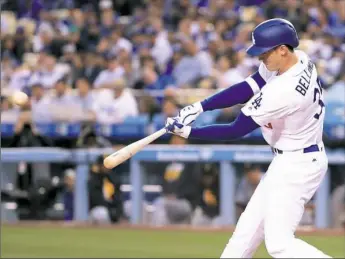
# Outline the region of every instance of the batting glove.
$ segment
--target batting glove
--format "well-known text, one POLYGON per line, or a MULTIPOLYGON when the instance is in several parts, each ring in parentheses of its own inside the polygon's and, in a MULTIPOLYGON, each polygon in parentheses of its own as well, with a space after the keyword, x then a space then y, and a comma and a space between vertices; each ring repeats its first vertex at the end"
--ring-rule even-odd
POLYGON ((189 125, 194 122, 199 115, 204 111, 200 102, 197 102, 193 104, 185 107, 179 111, 178 117, 177 117, 182 124, 185 125, 189 125))
POLYGON ((167 130, 169 132, 182 137, 186 139, 189 137, 191 131, 191 127, 190 126, 186 126, 181 123, 178 118, 167 118, 165 127, 167 130))

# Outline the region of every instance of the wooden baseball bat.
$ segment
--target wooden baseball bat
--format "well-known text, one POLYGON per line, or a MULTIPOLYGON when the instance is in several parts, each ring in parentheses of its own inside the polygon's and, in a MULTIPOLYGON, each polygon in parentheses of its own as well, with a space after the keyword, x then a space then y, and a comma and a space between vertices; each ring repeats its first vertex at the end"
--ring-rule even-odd
POLYGON ((134 155, 139 151, 143 149, 144 147, 160 137, 166 133, 168 131, 164 128, 163 128, 154 133, 125 147, 115 152, 108 156, 104 159, 103 163, 106 168, 111 169, 117 166, 125 161, 134 155))

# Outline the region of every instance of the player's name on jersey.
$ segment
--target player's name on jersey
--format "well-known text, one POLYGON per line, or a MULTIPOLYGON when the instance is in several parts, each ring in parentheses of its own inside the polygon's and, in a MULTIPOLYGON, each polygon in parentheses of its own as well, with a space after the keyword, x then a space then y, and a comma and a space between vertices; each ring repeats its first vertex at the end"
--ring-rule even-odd
POLYGON ((311 82, 312 73, 314 68, 314 64, 309 60, 307 68, 303 70, 303 71, 298 82, 298 84, 295 89, 297 91, 304 96, 305 96, 306 92, 308 89, 311 82))

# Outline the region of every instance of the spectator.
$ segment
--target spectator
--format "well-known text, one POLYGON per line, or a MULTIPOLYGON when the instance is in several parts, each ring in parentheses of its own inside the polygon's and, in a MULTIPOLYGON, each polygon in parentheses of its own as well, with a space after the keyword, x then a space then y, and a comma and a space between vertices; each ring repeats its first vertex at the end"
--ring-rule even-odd
POLYGON ((82 60, 81 59, 80 55, 77 54, 76 50, 76 46, 73 44, 68 44, 63 47, 63 56, 59 59, 59 63, 68 65, 70 69, 70 73, 71 78, 70 83, 74 84, 77 78, 81 76, 83 68, 82 60))
POLYGON ((14 107, 7 96, 5 96, 1 95, 1 123, 13 123, 16 121, 17 121, 20 111, 18 108, 14 107))
POLYGON ((163 102, 162 105, 162 113, 164 114, 165 118, 172 117, 178 116, 177 115, 180 107, 179 105, 175 99, 176 98, 170 97, 165 97, 163 102))
POLYGON ((89 82, 87 78, 79 77, 76 82, 76 87, 75 102, 82 107, 83 111, 86 112, 90 110, 91 110, 92 106, 93 106, 94 98, 91 91, 91 87, 89 82))
POLYGON ((169 42, 167 33, 164 29, 162 20, 158 18, 152 18, 151 21, 151 26, 152 26, 155 33, 153 45, 151 50, 151 54, 154 58, 159 67, 159 71, 164 71, 169 60, 172 56, 173 52, 169 42))
MULTIPOLYGON (((155 70, 151 67, 144 67, 142 73, 142 82, 138 82, 135 87, 142 87, 143 90, 147 92, 152 94, 152 96, 155 96, 155 91, 160 90, 164 90, 168 87, 174 87, 173 83, 174 83, 173 79, 171 76, 167 75, 163 75, 159 76, 155 70), (142 84, 142 86, 139 85, 142 84)), ((157 102, 160 106, 162 103, 162 98, 163 97, 159 96, 155 98, 157 102)))
POLYGON ((205 164, 202 169, 201 186, 200 200, 198 206, 195 210, 192 220, 192 225, 197 226, 208 226, 219 227, 222 223, 221 218, 219 215, 220 196, 219 189, 219 168, 214 164, 205 164))
POLYGON ((82 77, 86 77, 91 84, 92 85, 94 85, 94 82, 102 70, 101 66, 100 65, 97 61, 97 53, 96 53, 92 51, 88 51, 85 55, 84 64, 81 71, 80 76, 82 77))
POLYGON ((130 90, 126 86, 126 81, 122 78, 117 79, 119 80, 113 81, 112 89, 107 89, 103 91, 97 95, 93 109, 96 114, 96 120, 98 123, 105 124, 122 123, 128 116, 134 116, 138 115, 138 107, 137 102, 130 90))
POLYGON ((64 39, 60 39, 54 38, 54 29, 49 23, 45 22, 38 26, 38 34, 33 37, 33 51, 36 53, 43 51, 48 49, 55 58, 59 58, 62 54, 62 47, 68 42, 64 39))
POLYGON ((217 87, 222 88, 226 88, 235 84, 241 82, 245 79, 237 69, 232 64, 232 60, 229 56, 225 55, 223 55, 218 58, 216 66, 215 75, 217 79, 217 87))
POLYGON ((33 84, 38 83, 43 84, 44 88, 49 89, 53 88, 58 81, 59 80, 64 77, 69 75, 70 71, 70 67, 68 65, 57 63, 57 60, 55 56, 48 52, 49 53, 44 53, 42 58, 43 64, 38 64, 42 66, 41 67, 33 73, 28 82, 28 84, 33 84))
POLYGON ((112 88, 114 81, 123 77, 125 72, 123 68, 119 63, 117 58, 116 55, 112 54, 108 54, 106 57, 107 61, 107 69, 102 71, 95 80, 94 85, 95 88, 112 88))
MULTIPOLYGON (((30 89, 26 89, 33 83, 30 83, 30 81, 34 72, 36 68, 33 66, 22 65, 22 66, 16 68, 13 72, 10 79, 8 84, 8 88, 12 91, 17 90, 24 90, 24 89, 28 90, 30 89)), ((4 87, 3 84, 2 87, 4 87)))
POLYGON ((135 68, 131 59, 129 58, 123 60, 122 65, 124 69, 125 73, 124 74, 124 78, 126 79, 129 88, 134 88, 135 83, 140 79, 140 76, 139 69, 135 70, 135 68))
POLYGON ((2 43, 1 48, 1 54, 4 55, 4 54, 10 58, 15 61, 19 61, 16 56, 15 53, 15 44, 14 37, 9 35, 10 36, 5 36, 2 43))
POLYGON ((31 106, 32 120, 34 123, 41 122, 51 122, 53 118, 52 115, 50 108, 51 103, 49 97, 45 95, 44 88, 42 84, 38 83, 31 85, 31 106))
POLYGON ((112 2, 108 0, 103 0, 99 2, 99 6, 101 11, 101 21, 100 32, 101 36, 107 36, 110 32, 113 26, 116 22, 116 18, 114 12, 112 8, 112 2))
POLYGON ((173 71, 173 76, 176 82, 177 86, 182 87, 191 87, 198 80, 211 74, 212 62, 209 58, 204 52, 199 51, 197 47, 194 42, 190 39, 186 38, 182 38, 181 40, 183 48, 186 53, 182 58, 176 65, 173 71))
POLYGON ((88 125, 85 125, 80 133, 80 134, 76 142, 76 147, 79 148, 108 148, 112 147, 112 143, 104 137, 98 134, 96 134, 95 130, 92 126, 88 125))
POLYGON ((97 224, 108 224, 118 222, 122 218, 123 214, 123 209, 121 187, 120 189, 121 184, 118 177, 114 177, 110 170, 104 167, 103 162, 104 156, 99 156, 96 161, 92 166, 88 183, 89 198, 90 218, 90 222, 97 224))
MULTIPOLYGON (((163 192, 162 196, 156 199, 153 204, 155 209, 152 216, 152 224, 154 225, 183 224, 190 223, 193 212, 197 203, 199 190, 195 182, 197 182, 200 176, 200 168, 197 163, 181 162, 173 162, 166 165, 165 169, 162 176, 162 184, 163 192)), ((172 135, 170 142, 173 145, 185 145, 188 141, 178 136, 172 135)))
POLYGON ((16 33, 14 37, 14 54, 17 60, 21 62, 23 62, 23 57, 25 53, 33 51, 32 50, 32 46, 31 42, 26 35, 26 33, 24 27, 18 25, 16 33))
POLYGON ((1 66, 1 87, 3 88, 7 88, 10 82, 15 71, 16 64, 15 60, 11 58, 10 54, 7 52, 6 52, 2 55, 1 66))
POLYGON ((191 34, 198 48, 198 49, 203 50, 207 49, 208 46, 210 41, 214 40, 217 36, 214 31, 214 27, 209 23, 211 18, 210 15, 207 10, 200 8, 197 15, 196 20, 196 22, 192 25, 191 30, 191 34))
POLYGON ((63 194, 64 208, 64 220, 69 221, 73 220, 74 218, 74 196, 75 178, 76 174, 74 170, 70 168, 64 171, 64 181, 65 189, 63 194))
POLYGON ((54 92, 50 97, 49 101, 53 119, 55 121, 64 121, 62 122, 72 121, 76 120, 78 118, 78 114, 74 113, 75 112, 71 113, 71 112, 75 106, 75 104, 73 96, 69 90, 69 89, 65 80, 63 79, 59 79, 55 84, 54 88, 54 92))
POLYGON ((343 184, 337 186, 333 191, 331 195, 331 202, 330 200, 331 206, 331 227, 334 228, 338 228, 345 227, 345 183, 341 183, 343 184))
POLYGON ((244 167, 244 174, 240 182, 236 192, 235 197, 237 208, 236 207, 237 214, 237 218, 239 217, 242 212, 243 212, 249 201, 255 190, 262 178, 263 178, 264 174, 261 170, 261 168, 259 165, 245 164, 244 167))
POLYGON ((113 28, 111 32, 109 37, 110 41, 110 45, 112 46, 110 50, 111 53, 116 55, 119 56, 119 59, 122 60, 129 57, 132 53, 132 49, 133 47, 131 42, 122 36, 122 32, 121 28, 113 28))

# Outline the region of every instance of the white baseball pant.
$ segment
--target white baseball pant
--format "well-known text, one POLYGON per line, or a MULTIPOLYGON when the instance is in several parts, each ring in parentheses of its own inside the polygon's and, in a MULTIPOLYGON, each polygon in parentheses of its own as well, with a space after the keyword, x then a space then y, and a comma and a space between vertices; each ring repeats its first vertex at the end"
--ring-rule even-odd
POLYGON ((321 143, 319 152, 303 153, 303 151, 287 152, 275 155, 264 177, 259 184, 245 210, 240 217, 235 230, 233 234, 220 257, 223 258, 251 258, 261 243, 264 241, 268 252, 273 258, 332 258, 307 243, 299 239, 295 238, 294 233, 300 221, 304 211, 304 206, 313 196, 320 184, 328 168, 328 160, 322 144, 321 143))

